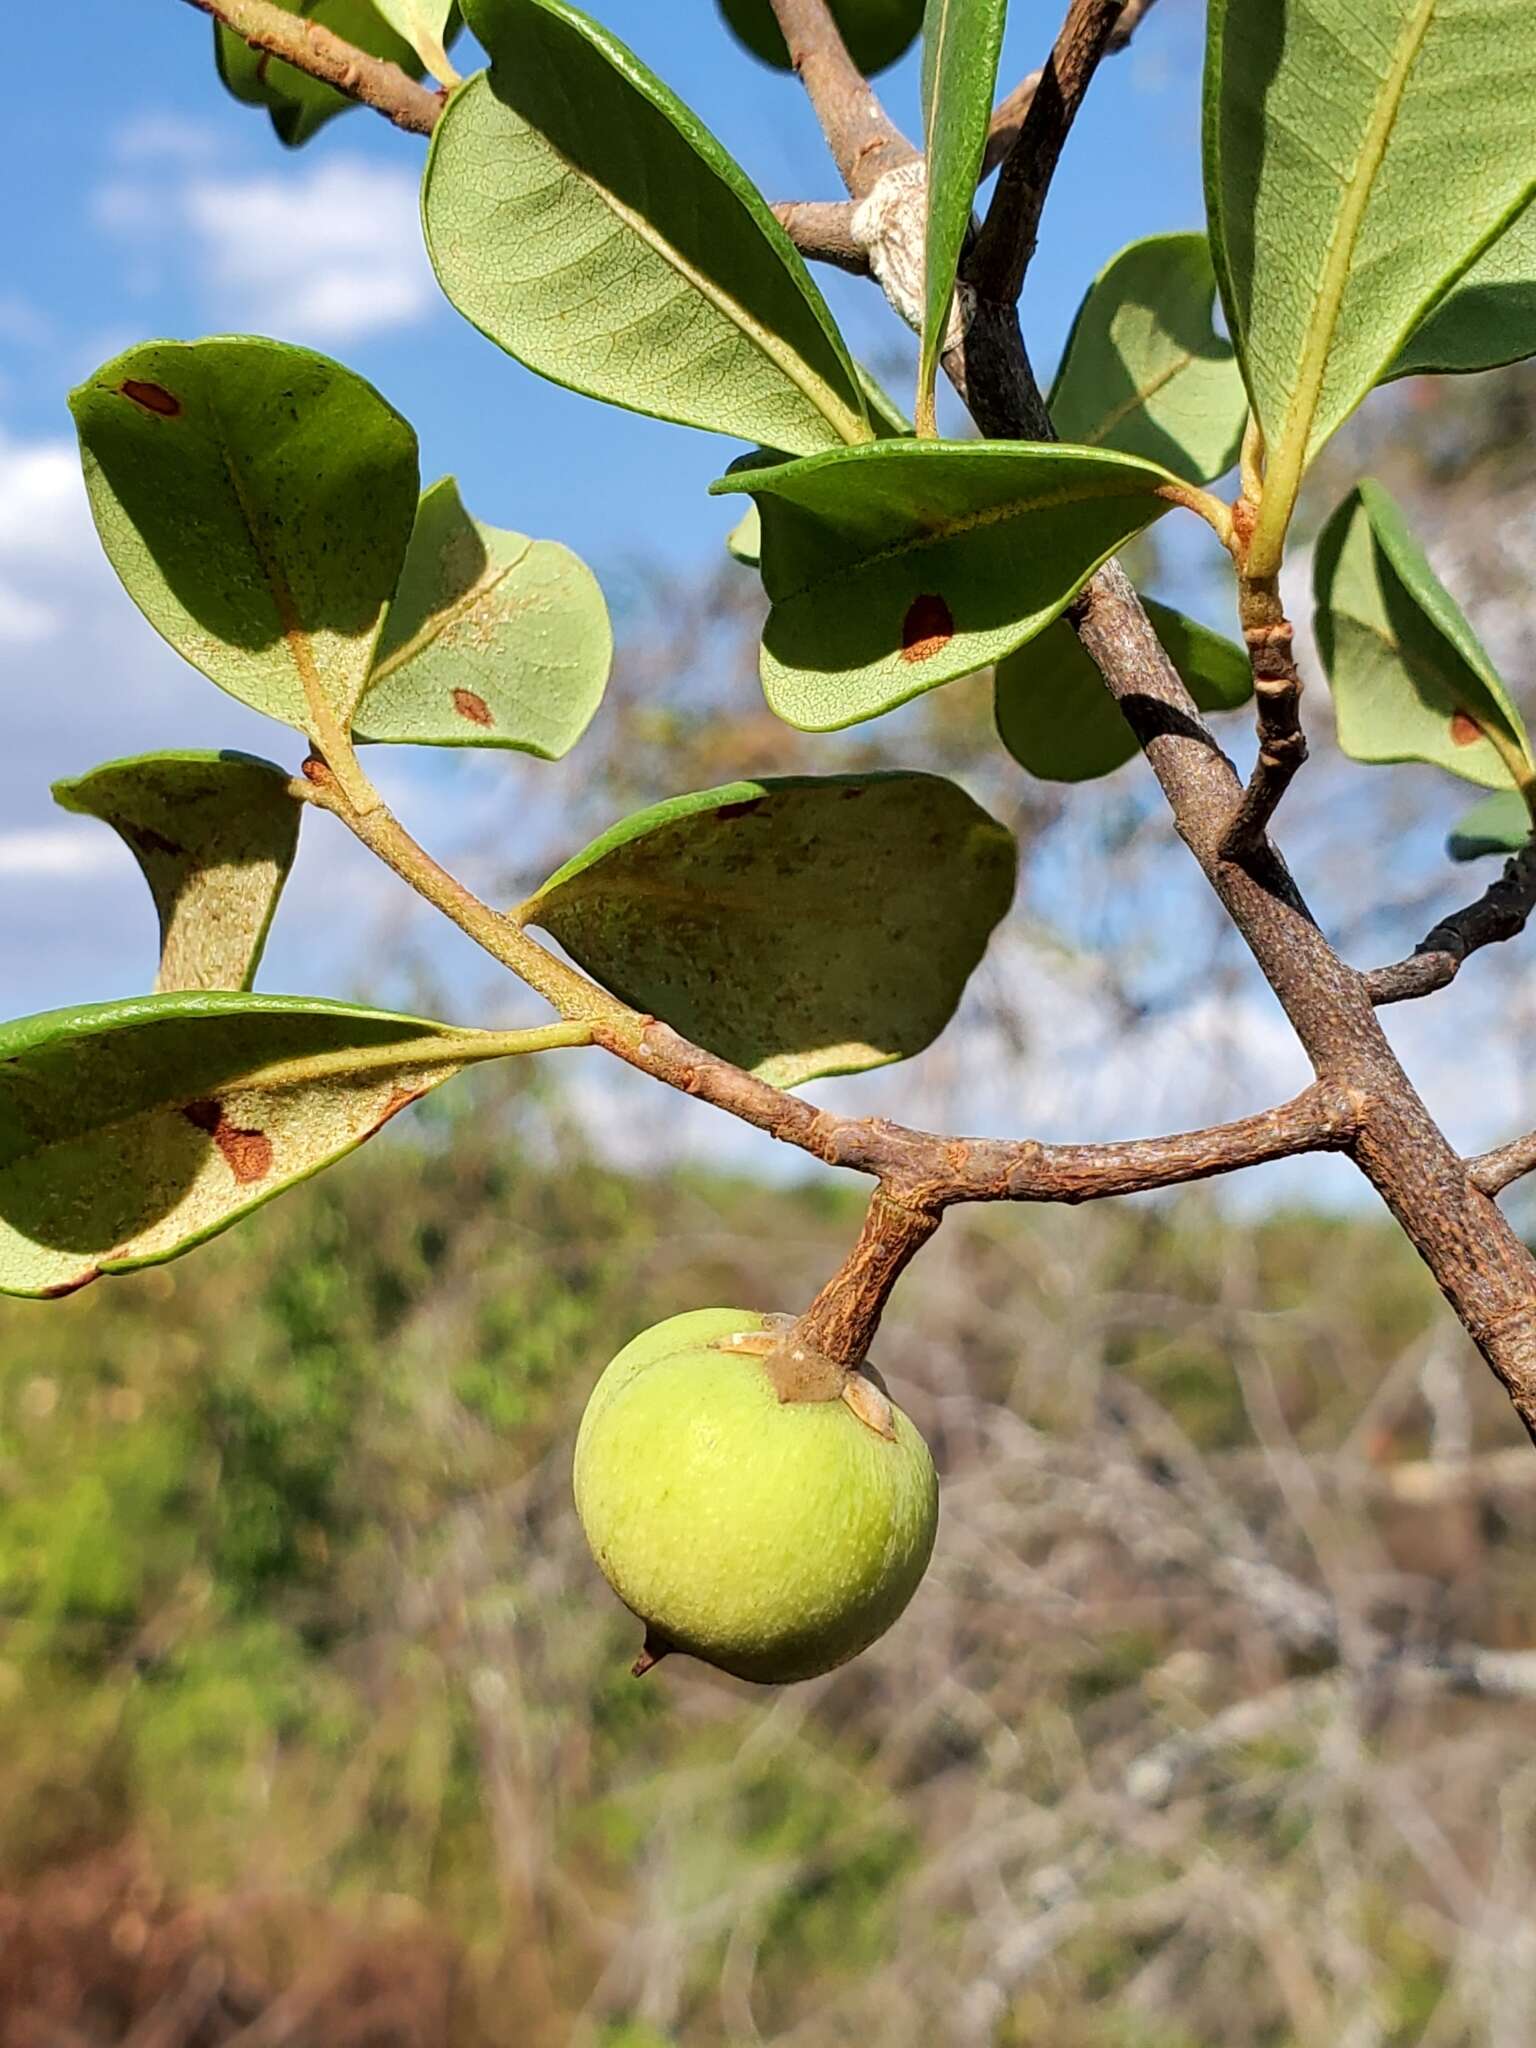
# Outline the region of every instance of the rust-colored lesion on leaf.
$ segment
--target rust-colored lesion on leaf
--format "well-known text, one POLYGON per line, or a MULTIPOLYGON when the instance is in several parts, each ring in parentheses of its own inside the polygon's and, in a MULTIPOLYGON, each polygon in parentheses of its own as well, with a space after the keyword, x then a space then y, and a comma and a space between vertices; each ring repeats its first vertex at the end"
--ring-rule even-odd
POLYGON ((953 615, 946 601, 937 593, 922 594, 913 601, 903 620, 901 651, 903 661, 913 665, 929 660, 939 653, 954 636, 955 624, 953 615))
POLYGON ((238 1127, 231 1122, 222 1103, 215 1099, 201 1099, 184 1105, 182 1113, 187 1120, 210 1137, 231 1169, 237 1184, 250 1185, 265 1179, 273 1169, 274 1151, 271 1139, 262 1131, 238 1127))
POLYGON ((395 1116, 422 1098, 427 1092, 426 1087, 407 1088, 398 1085, 392 1092, 374 1128, 378 1130, 395 1116))
POLYGON ((481 727, 492 727, 496 721, 484 698, 474 691, 461 687, 455 689, 452 694, 453 707, 457 715, 481 727))
POLYGON ((1473 745, 1485 737, 1483 727, 1465 710, 1457 710, 1450 720, 1450 736, 1453 744, 1463 747, 1473 745))
POLYGON ((137 379, 127 379, 118 387, 119 393, 144 410, 159 417, 172 418, 179 416, 182 410, 181 401, 172 393, 159 384, 137 379))

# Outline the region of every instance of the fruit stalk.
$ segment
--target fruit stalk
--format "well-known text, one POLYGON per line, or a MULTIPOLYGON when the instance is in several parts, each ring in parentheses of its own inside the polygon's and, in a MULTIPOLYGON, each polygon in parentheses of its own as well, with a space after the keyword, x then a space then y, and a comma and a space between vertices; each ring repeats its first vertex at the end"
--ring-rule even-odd
POLYGON ((858 1239, 839 1271, 827 1282, 795 1328, 795 1341, 850 1369, 858 1368, 867 1356, 890 1294, 901 1273, 939 1226, 941 1211, 899 1202, 881 1186, 873 1196, 858 1239))

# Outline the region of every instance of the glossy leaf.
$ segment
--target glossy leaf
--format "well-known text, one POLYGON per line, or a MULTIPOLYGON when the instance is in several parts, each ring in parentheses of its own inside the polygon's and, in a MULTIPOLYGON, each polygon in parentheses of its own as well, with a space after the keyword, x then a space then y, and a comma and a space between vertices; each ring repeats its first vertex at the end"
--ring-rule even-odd
POLYGON ((1316 637, 1334 696, 1340 746, 1359 761, 1425 760, 1484 787, 1507 788, 1532 769, 1530 746, 1522 721, 1493 665, 1450 595, 1440 583, 1385 490, 1367 479, 1340 504, 1319 537, 1315 555, 1316 637))
MULTIPOLYGON (((214 29, 216 63, 222 82, 237 100, 269 109, 275 133, 289 147, 300 147, 330 120, 358 103, 295 67, 250 46, 233 31, 216 22, 214 29)), ((397 65, 413 77, 420 78, 424 67, 414 47, 385 20, 373 0, 276 0, 276 4, 321 26, 370 54, 397 65)))
POLYGON ((1078 311, 1048 403, 1060 438, 1079 445, 1107 447, 1155 461, 1187 480, 1202 485, 1224 474, 1236 462, 1248 401, 1232 347, 1211 325, 1217 284, 1206 237, 1199 233, 1150 236, 1123 249, 1094 280, 1078 311))
POLYGON ((173 647, 219 686, 254 708, 317 738, 327 717, 345 727, 367 680, 382 619, 404 560, 419 493, 413 429, 364 380, 321 355, 262 339, 220 338, 191 343, 147 342, 107 364, 72 395, 91 507, 104 548, 133 600, 173 647))
POLYGON ((180 752, 116 761, 53 785, 53 797, 65 810, 100 819, 114 828, 136 858, 151 891, 160 924, 160 959, 155 990, 247 990, 254 979, 276 904, 296 853, 301 814, 284 770, 266 761, 238 753, 180 752))
POLYGON ((1527 0, 1334 0, 1211 0, 1206 78, 1205 165, 1208 216, 1227 318, 1268 449, 1265 502, 1256 539, 1266 573, 1306 463, 1385 372, 1430 307, 1536 190, 1536 13, 1527 0))
POLYGON ((889 441, 776 467, 740 467, 711 488, 752 493, 763 516, 763 579, 772 605, 763 643, 762 676, 768 702, 778 715, 803 730, 828 730, 882 714, 923 691, 999 660, 1051 623, 1106 557, 1169 508, 1159 493, 1173 481, 1156 466, 1112 453, 1046 444, 889 441))
POLYGON ((46 1013, 0 1028, 0 1292, 36 1296, 65 1294, 100 1276, 166 1260, 217 1233, 248 1211, 353 1150, 402 1108, 458 1070, 444 1054, 487 1034, 461 1034, 429 1022, 300 998, 182 992, 46 1013))
POLYGON ((1481 800, 1459 819, 1447 839, 1447 851, 1454 860, 1467 861, 1495 854, 1509 855, 1519 851, 1530 841, 1532 833, 1531 815, 1523 798, 1513 790, 1497 792, 1481 800))
POLYGON ((920 431, 933 435, 934 386, 952 304, 958 267, 969 228, 991 119, 997 72, 1007 12, 1007 0, 927 0, 924 22, 922 94, 928 175, 923 321, 919 360, 917 413, 920 431))
POLYGON ((357 736, 375 741, 516 748, 550 760, 561 757, 579 740, 600 703, 611 665, 612 636, 602 592, 589 568, 564 546, 484 525, 466 511, 453 478, 445 478, 423 494, 400 582, 379 642, 374 669, 354 721, 357 736))
POLYGON ((463 314, 510 354, 552 381, 638 411, 799 453, 871 437, 857 373, 805 265, 755 187, 699 120, 608 31, 559 0, 469 0, 469 21, 492 55, 492 68, 455 92, 434 133, 422 200, 429 251, 444 291, 463 314))
MULTIPOLYGON (((830 0, 830 8, 857 67, 870 77, 896 61, 914 41, 922 25, 925 0, 830 0)), ((769 0, 718 0, 721 14, 739 41, 763 61, 787 72, 791 67, 791 59, 769 0)))
POLYGON ((927 774, 895 774, 741 782, 670 800, 623 821, 566 864, 518 914, 543 928, 606 987, 704 1046, 782 1086, 884 1064, 917 1053, 942 1031, 1013 892, 1016 856, 1012 836, 951 783, 927 774))
MULTIPOLYGON (((999 736, 1009 752, 1028 772, 1042 779, 1074 783, 1105 776, 1134 756, 1138 745, 1116 702, 1066 620, 1058 619, 1026 647, 998 664, 995 680, 995 711, 999 736)), ((1249 660, 1241 646, 1169 607, 1144 597, 1142 602, 1162 644, 1202 712, 1220 712, 1238 707, 1252 695, 1253 681, 1249 660)))
POLYGON ((1536 202, 1532 200, 1463 275, 1415 331, 1388 372, 1390 378, 1437 372, 1463 373, 1495 368, 1536 355, 1536 202))

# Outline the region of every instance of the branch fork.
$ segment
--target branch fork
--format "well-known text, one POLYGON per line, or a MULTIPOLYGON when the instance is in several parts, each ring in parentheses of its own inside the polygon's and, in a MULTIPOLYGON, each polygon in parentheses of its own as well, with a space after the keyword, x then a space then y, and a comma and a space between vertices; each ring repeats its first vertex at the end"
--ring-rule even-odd
MULTIPOLYGON (((384 806, 352 802, 345 750, 294 789, 333 814, 424 897, 611 1054, 826 1161, 871 1174, 878 1184, 857 1244, 796 1326, 798 1341, 847 1368, 862 1361, 892 1286, 953 1203, 976 1200, 1077 1201, 1160 1187, 1308 1151, 1346 1151, 1388 1205, 1536 1438, 1536 1262, 1491 1199, 1536 1166, 1536 1135, 1462 1161, 1421 1102, 1382 1032, 1373 1007, 1445 986, 1472 950, 1516 935, 1536 905, 1536 847, 1516 857, 1482 899, 1437 926, 1411 960, 1363 977, 1345 965, 1322 935, 1266 830, 1305 752, 1291 639, 1273 579, 1244 580, 1243 619, 1255 671, 1260 756, 1246 790, 1214 740, 1121 569, 1110 562, 1066 615, 1140 743, 1170 807, 1173 823, 1249 948, 1319 1076, 1288 1105, 1206 1131, 1100 1147, 951 1139, 886 1123, 839 1118, 774 1088, 621 1004, 475 896, 415 842, 384 806)), ((1053 431, 1018 326, 1016 303, 1055 166, 1099 59, 1126 41, 1152 0, 1072 0, 1048 67, 1009 100, 1026 101, 989 216, 963 266, 970 296, 943 366, 985 436, 1048 441, 1053 431)), ((825 0, 771 0, 852 202, 866 203, 885 179, 899 173, 901 240, 909 240, 923 189, 917 156, 851 62, 825 0)), ((419 133, 431 133, 442 97, 265 0, 187 0, 238 34, 419 133)), ((781 221, 852 269, 891 240, 841 207, 780 208, 781 221)), ((882 256, 884 289, 909 318, 914 286, 882 256)), ((1251 430, 1244 447, 1245 488, 1258 484, 1259 448, 1251 430)), ((1231 522, 1239 555, 1251 528, 1241 499, 1231 522)), ((995 139, 1013 118, 1006 100, 994 120, 995 139)))

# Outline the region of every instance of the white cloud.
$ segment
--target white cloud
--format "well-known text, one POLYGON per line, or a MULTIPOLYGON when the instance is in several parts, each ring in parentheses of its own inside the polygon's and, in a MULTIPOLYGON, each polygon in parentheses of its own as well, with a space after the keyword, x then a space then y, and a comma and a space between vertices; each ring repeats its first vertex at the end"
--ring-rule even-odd
POLYGON ((213 127, 171 111, 146 111, 123 123, 112 137, 113 154, 121 161, 128 163, 175 162, 183 165, 211 160, 217 154, 218 136, 213 127))
POLYGON ((0 429, 0 569, 80 556, 95 549, 77 453, 73 445, 61 439, 27 442, 11 439, 0 429))
POLYGON ((171 169, 162 148, 158 175, 152 162, 141 174, 116 179, 95 194, 92 213, 99 224, 143 263, 159 263, 167 249, 184 251, 191 281, 212 323, 328 345, 419 322, 432 310, 437 293, 421 241, 415 177, 359 156, 339 156, 315 167, 246 177, 188 172, 184 160, 171 169))
POLYGON ((104 828, 43 827, 0 833, 0 876, 9 879, 84 879, 117 869, 123 854, 111 835, 104 828))

